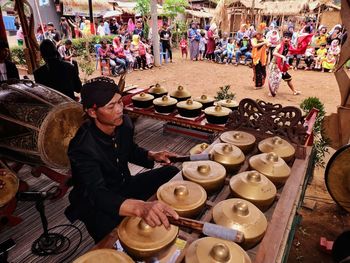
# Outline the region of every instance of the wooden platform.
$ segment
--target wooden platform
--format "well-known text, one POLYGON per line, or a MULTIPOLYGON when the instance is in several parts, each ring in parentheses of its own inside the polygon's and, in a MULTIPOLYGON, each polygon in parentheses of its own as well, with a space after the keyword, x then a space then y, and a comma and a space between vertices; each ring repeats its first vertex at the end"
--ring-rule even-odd
MULTIPOLYGON (((311 150, 310 146, 305 149, 306 154, 305 159, 298 159, 292 160, 289 164, 291 167, 291 174, 286 183, 282 188, 278 189, 278 197, 270 209, 264 213, 269 223, 268 228, 262 241, 257 246, 247 251, 253 263, 267 263, 284 262, 284 259, 288 258, 289 246, 294 234, 294 229, 293 225, 296 218, 297 210, 303 197, 306 186, 306 180, 311 150)), ((224 186, 219 192, 215 193, 208 197, 206 205, 201 214, 196 219, 207 222, 212 221, 212 211, 215 204, 230 197, 231 193, 229 185, 229 178, 235 174, 228 174, 226 182, 224 186)), ((112 248, 118 238, 117 233, 117 228, 111 234, 94 247, 94 249, 103 248, 112 248)), ((179 235, 180 238, 187 241, 187 246, 195 240, 201 237, 200 234, 181 228, 179 235)), ((257 146, 253 151, 246 155, 246 159, 238 173, 249 170, 249 166, 248 161, 250 157, 258 153, 257 146)), ((184 259, 186 247, 175 262, 180 263, 184 259)), ((182 180, 181 172, 172 180, 182 180)), ((220 142, 217 140, 206 150, 210 152, 213 144, 220 142)), ((257 142, 262 139, 257 137, 257 142)))

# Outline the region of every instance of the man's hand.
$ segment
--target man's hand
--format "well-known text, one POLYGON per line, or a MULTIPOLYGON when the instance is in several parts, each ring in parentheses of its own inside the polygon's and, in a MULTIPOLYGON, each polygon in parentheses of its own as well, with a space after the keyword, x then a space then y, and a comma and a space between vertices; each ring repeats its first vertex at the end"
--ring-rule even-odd
POLYGON ((122 204, 120 208, 119 214, 122 216, 134 216, 141 217, 146 223, 152 227, 163 225, 168 229, 170 228, 170 224, 168 220, 167 215, 177 219, 179 218, 178 214, 169 206, 159 201, 145 202, 140 200, 126 199, 122 204))
POLYGON ((158 152, 149 151, 148 154, 148 158, 151 160, 162 163, 169 164, 172 162, 169 159, 169 157, 175 157, 179 156, 177 154, 166 151, 162 151, 158 152))

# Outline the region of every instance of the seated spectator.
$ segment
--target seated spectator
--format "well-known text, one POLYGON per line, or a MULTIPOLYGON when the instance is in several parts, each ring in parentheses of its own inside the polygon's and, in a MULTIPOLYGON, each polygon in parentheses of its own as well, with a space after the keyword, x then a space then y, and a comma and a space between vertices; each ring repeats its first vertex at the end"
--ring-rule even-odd
POLYGON ((228 35, 225 31, 223 34, 223 37, 219 42, 214 53, 215 58, 218 63, 222 63, 224 58, 225 57, 227 53, 228 35))
POLYGON ((306 66, 305 70, 310 70, 312 66, 312 64, 314 61, 314 57, 315 51, 313 47, 311 46, 310 46, 306 49, 305 56, 305 60, 304 58, 306 66))
POLYGON ((131 43, 131 41, 130 40, 126 40, 125 44, 124 45, 124 53, 128 62, 128 67, 127 65, 128 72, 131 72, 134 67, 135 59, 133 56, 133 55, 130 49, 131 43))
POLYGON ((341 50, 339 45, 339 41, 338 39, 334 39, 331 43, 331 44, 328 50, 328 53, 330 53, 335 56, 336 59, 339 55, 341 50))
POLYGON ((244 62, 246 66, 248 60, 251 60, 252 55, 251 54, 251 44, 248 36, 246 35, 244 35, 243 39, 240 40, 238 44, 238 48, 239 48, 236 52, 236 62, 235 64, 237 67, 240 62, 240 59, 243 54, 245 57, 245 58, 244 62))
POLYGON ((235 44, 234 43, 233 38, 229 38, 229 41, 227 45, 227 59, 226 64, 232 63, 232 61, 235 51, 234 53, 235 48, 235 44))
POLYGON ((141 49, 143 54, 142 58, 145 60, 141 59, 140 48, 140 43, 141 43, 139 35, 133 35, 133 39, 131 43, 130 50, 131 50, 136 61, 134 70, 139 70, 137 69, 143 70, 146 66, 146 61, 145 57, 146 51, 145 53, 145 48, 141 46, 141 49))
POLYGON ((112 74, 115 75, 115 71, 116 63, 114 59, 115 59, 115 55, 113 53, 113 48, 111 48, 106 39, 102 39, 100 43, 101 45, 101 46, 98 50, 99 57, 100 59, 100 63, 102 63, 102 65, 107 63, 110 65, 112 74))
POLYGON ((326 44, 324 44, 317 50, 316 54, 317 56, 315 62, 315 69, 321 69, 321 65, 323 60, 326 56, 327 53, 326 44))
POLYGON ((126 71, 128 65, 128 61, 127 60, 124 52, 124 48, 121 42, 121 40, 119 36, 118 36, 113 39, 113 52, 116 57, 115 58, 116 63, 120 66, 119 67, 118 71, 119 73, 119 69, 124 69, 122 70, 126 71))
POLYGON ((58 48, 58 51, 60 55, 63 60, 68 62, 72 64, 76 69, 78 76, 79 74, 78 64, 77 61, 73 60, 72 43, 72 41, 68 39, 66 39, 64 45, 63 45, 58 48))
POLYGON ((328 53, 325 58, 322 59, 322 72, 332 72, 334 68, 336 63, 336 59, 334 55, 330 53, 328 53))

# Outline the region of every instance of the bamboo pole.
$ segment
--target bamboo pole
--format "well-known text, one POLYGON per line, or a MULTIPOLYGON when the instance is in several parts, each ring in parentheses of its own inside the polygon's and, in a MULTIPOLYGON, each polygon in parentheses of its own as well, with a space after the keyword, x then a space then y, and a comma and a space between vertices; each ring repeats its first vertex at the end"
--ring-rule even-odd
POLYGON ((321 6, 319 6, 318 11, 316 23, 316 30, 318 30, 320 19, 320 14, 321 6))

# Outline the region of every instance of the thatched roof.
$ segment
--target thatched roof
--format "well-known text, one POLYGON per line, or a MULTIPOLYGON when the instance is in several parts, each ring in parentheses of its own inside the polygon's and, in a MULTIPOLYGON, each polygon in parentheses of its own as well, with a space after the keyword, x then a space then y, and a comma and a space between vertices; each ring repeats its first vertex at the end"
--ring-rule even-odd
POLYGON ((199 11, 195 10, 186 9, 185 12, 186 13, 192 16, 199 18, 212 18, 213 16, 214 15, 209 12, 207 12, 203 10, 199 11))
POLYGON ((224 1, 226 6, 229 7, 233 6, 235 4, 240 4, 246 7, 247 8, 252 8, 253 6, 253 1, 254 3, 254 9, 263 9, 263 4, 260 3, 259 0, 222 0, 224 1))
POLYGON ((312 11, 318 8, 318 7, 322 7, 323 6, 327 8, 332 8, 336 10, 340 10, 341 9, 340 6, 338 6, 329 1, 314 1, 309 3, 309 9, 312 11))
MULTIPOLYGON (((88 16, 89 12, 88 1, 84 0, 60 0, 63 4, 63 14, 66 15, 75 16, 73 15, 88 16)), ((94 16, 100 16, 106 12, 106 11, 114 9, 113 8, 113 6, 107 1, 109 0, 94 0, 93 3, 93 12, 94 16)))
POLYGON ((295 15, 308 11, 308 8, 309 0, 290 0, 288 1, 264 2, 262 12, 262 14, 267 15, 295 15))

